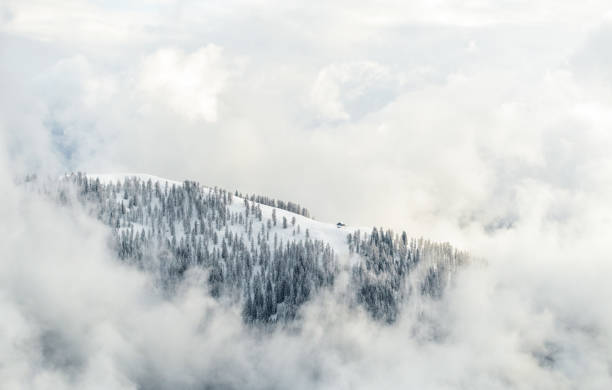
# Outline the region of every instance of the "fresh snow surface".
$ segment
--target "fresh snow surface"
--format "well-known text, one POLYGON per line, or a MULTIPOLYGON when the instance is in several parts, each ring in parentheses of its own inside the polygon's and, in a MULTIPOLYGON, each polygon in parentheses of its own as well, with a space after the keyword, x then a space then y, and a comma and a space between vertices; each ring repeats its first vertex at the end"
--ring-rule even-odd
MULTIPOLYGON (((369 233, 371 228, 345 226, 338 229, 335 223, 330 223, 322 222, 288 211, 282 209, 276 208, 276 213, 278 222, 271 232, 278 234, 278 239, 284 242, 295 240, 305 236, 306 229, 308 229, 311 238, 320 240, 329 244, 334 250, 340 263, 345 265, 352 264, 359 260, 357 255, 350 255, 347 240, 347 235, 359 229, 363 232, 369 233), (292 236, 293 228, 291 225, 292 216, 296 218, 296 226, 300 225, 301 231, 301 235, 292 236), (282 220, 285 216, 289 224, 287 229, 282 229, 282 220)), ((87 174, 86 176, 91 179, 98 178, 102 184, 115 183, 118 181, 122 181, 127 178, 137 178, 144 181, 160 182, 160 184, 168 183, 169 186, 173 185, 182 186, 183 182, 158 177, 153 175, 132 173, 115 173, 111 174, 87 174)), ((244 199, 234 195, 233 201, 229 208, 233 212, 244 212, 244 199)), ((271 218, 273 207, 264 204, 260 204, 263 216, 263 222, 271 218)), ((229 230, 235 231, 238 235, 242 235, 245 231, 237 226, 229 230)), ((211 190, 211 187, 201 186, 206 190, 211 190)))

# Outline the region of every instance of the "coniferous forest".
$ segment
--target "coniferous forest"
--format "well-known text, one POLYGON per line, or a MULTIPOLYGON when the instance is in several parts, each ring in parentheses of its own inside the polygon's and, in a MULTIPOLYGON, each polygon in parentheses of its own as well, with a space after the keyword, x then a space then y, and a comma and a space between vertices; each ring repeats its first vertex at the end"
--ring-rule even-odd
POLYGON ((102 181, 98 178, 78 173, 64 176, 58 183, 41 185, 34 176, 27 178, 28 184, 42 188, 50 196, 65 207, 84 207, 90 214, 109 227, 111 239, 110 244, 119 260, 152 273, 158 287, 170 295, 189 269, 196 267, 207 271, 207 286, 211 296, 240 305, 243 319, 246 323, 259 324, 285 323, 296 318, 302 305, 323 289, 332 287, 340 272, 346 271, 350 274, 349 302, 363 308, 376 320, 392 324, 401 313, 402 303, 416 295, 436 299, 440 297, 452 277, 468 259, 468 254, 456 250, 449 244, 408 237, 406 231, 400 234, 374 227, 370 233, 343 227, 336 232, 346 237, 335 247, 324 239, 313 237, 313 226, 309 211, 296 203, 279 201, 265 196, 246 195, 217 188, 209 188, 192 181, 180 183, 131 177, 120 178, 115 181, 102 181))

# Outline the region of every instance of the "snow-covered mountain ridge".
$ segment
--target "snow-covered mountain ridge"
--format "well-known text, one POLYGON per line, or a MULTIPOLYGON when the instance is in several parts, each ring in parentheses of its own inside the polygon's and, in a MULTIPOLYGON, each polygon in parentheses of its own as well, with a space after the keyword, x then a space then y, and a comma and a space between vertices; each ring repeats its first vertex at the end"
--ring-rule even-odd
POLYGON ((342 272, 349 278, 348 300, 365 309, 376 319, 392 323, 400 314, 403 303, 413 297, 435 299, 441 295, 454 274, 468 259, 467 254, 457 251, 446 243, 436 243, 377 228, 368 231, 348 226, 339 227, 309 218, 307 210, 296 204, 253 195, 248 196, 208 187, 189 181, 180 182, 142 174, 79 174, 64 176, 53 196, 64 204, 81 203, 99 220, 111 229, 113 246, 120 260, 153 273, 160 287, 171 292, 189 269, 196 267, 206 270, 208 288, 214 297, 226 299, 240 305, 246 322, 263 323, 285 322, 299 316, 299 308, 322 289, 331 288, 342 272))
MULTIPOLYGON (((280 208, 271 206, 258 202, 249 201, 249 202, 258 204, 262 211, 264 220, 271 219, 273 210, 276 210, 277 219, 281 221, 284 216, 290 222, 292 218, 296 218, 296 224, 300 226, 301 230, 308 229, 311 237, 314 239, 321 239, 328 243, 334 248, 339 259, 343 263, 349 261, 350 256, 346 240, 347 234, 351 234, 357 230, 367 231, 371 229, 364 227, 342 226, 340 229, 336 224, 323 222, 280 208)), ((114 173, 110 174, 87 174, 86 176, 92 180, 99 179, 101 184, 115 184, 118 182, 122 183, 127 179, 131 180, 136 179, 143 182, 151 181, 163 185, 167 183, 170 187, 173 185, 178 186, 182 186, 184 182, 163 178, 149 174, 135 173, 114 173)), ((234 192, 232 204, 228 206, 232 212, 243 212, 244 206, 244 197, 238 195, 234 192)), ((287 229, 277 229, 276 232, 281 239, 290 239, 287 229)), ((200 185, 201 190, 208 193, 215 188, 200 185)))

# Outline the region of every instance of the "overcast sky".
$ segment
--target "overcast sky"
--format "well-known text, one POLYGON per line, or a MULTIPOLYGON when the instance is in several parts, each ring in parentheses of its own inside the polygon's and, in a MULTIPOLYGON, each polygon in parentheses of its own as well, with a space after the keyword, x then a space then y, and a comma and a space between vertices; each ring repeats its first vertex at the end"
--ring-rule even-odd
MULTIPOLYGON (((180 180, 191 179, 244 192, 255 192, 304 203, 318 219, 370 226, 375 224, 408 229, 415 234, 446 235, 449 227, 492 229, 513 225, 525 211, 523 191, 543 191, 552 204, 609 190, 612 92, 612 13, 609 1, 387 1, 341 2, 234 1, 214 2, 188 1, 8 1, 0 6, 0 39, 1 122, 4 148, 15 172, 32 171, 143 172, 180 180)), ((565 218, 570 211, 550 211, 554 218, 565 218)))

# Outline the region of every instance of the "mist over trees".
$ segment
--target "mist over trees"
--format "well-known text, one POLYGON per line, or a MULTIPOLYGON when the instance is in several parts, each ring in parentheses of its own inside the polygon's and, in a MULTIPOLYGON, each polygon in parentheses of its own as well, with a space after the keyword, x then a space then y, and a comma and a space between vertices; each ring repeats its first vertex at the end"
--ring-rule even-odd
POLYGON ((375 226, 370 234, 363 234, 358 230, 346 237, 351 252, 359 254, 362 260, 352 270, 352 279, 355 286, 358 301, 366 307, 373 317, 390 323, 396 321, 403 300, 416 293, 434 298, 440 297, 453 274, 457 271, 459 266, 467 262, 468 254, 454 249, 449 243, 437 243, 423 239, 408 238, 406 231, 399 235, 390 230, 377 229, 375 226))
POLYGON ((23 371, 23 384, 43 365, 42 374, 56 373, 67 383, 84 383, 84 373, 90 372, 94 384, 111 360, 118 379, 135 385, 127 388, 377 388, 382 376, 390 378, 382 387, 462 388, 473 383, 475 369, 479 371, 475 388, 531 388, 524 384, 543 383, 540 388, 570 388, 574 384, 607 379, 591 369, 574 378, 576 367, 600 367, 609 345, 590 327, 574 327, 582 324, 600 326, 608 318, 604 312, 590 313, 568 309, 560 289, 553 295, 530 293, 536 300, 527 304, 521 298, 524 273, 507 276, 510 268, 467 266, 475 261, 447 243, 438 243, 382 228, 362 229, 318 222, 287 211, 257 203, 218 188, 208 188, 193 182, 167 182, 158 178, 72 175, 47 181, 30 175, 19 186, 26 189, 8 225, 31 233, 9 250, 11 262, 3 263, 5 284, 16 300, 5 312, 15 330, 26 329, 17 342, 6 343, 10 357, 26 352, 19 361, 29 361, 30 371, 23 371), (555 321, 541 307, 552 298, 560 304, 555 321), (28 230, 23 230, 20 218, 27 218, 28 230), (103 371, 95 366, 101 352, 103 371), (508 366, 508 358, 518 363, 508 366))
MULTIPOLYGON (((332 287, 340 272, 347 271, 350 275, 349 301, 360 305, 376 320, 392 324, 399 317, 403 302, 415 294, 435 299, 440 297, 453 274, 468 258, 467 254, 459 252, 447 243, 441 244, 422 239, 409 238, 405 232, 399 235, 387 230, 374 228, 369 234, 358 230, 350 232, 342 245, 348 246, 350 256, 355 260, 350 265, 339 262, 336 250, 325 240, 312 238, 309 228, 302 229, 295 215, 310 216, 308 210, 296 204, 253 195, 249 197, 217 188, 208 188, 191 181, 175 184, 132 177, 108 183, 78 173, 65 176, 54 190, 46 190, 61 204, 79 203, 99 220, 111 228, 111 245, 120 260, 152 273, 159 287, 170 295, 190 268, 198 267, 207 271, 210 296, 241 305, 242 318, 246 323, 257 324, 285 323, 298 317, 300 307, 322 289, 332 287), (266 206, 274 208, 264 212, 266 206)), ((28 176, 28 182, 35 182, 37 178, 28 176)))

